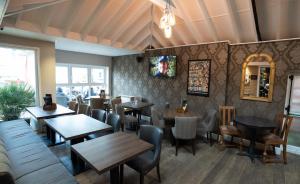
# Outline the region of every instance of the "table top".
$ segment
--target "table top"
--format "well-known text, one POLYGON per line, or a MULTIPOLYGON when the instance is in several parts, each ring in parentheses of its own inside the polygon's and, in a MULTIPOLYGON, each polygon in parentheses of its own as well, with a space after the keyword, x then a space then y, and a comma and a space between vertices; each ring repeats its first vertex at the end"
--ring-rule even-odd
POLYGON ((133 102, 128 102, 120 104, 125 108, 129 108, 135 110, 140 110, 142 109, 153 105, 153 103, 146 102, 142 102, 138 101, 137 103, 133 102))
POLYGON ((90 117, 83 114, 80 114, 76 115, 62 116, 45 120, 46 124, 52 129, 63 137, 64 139, 69 140, 77 138, 81 138, 93 133, 109 130, 113 129, 112 128, 111 126, 95 119, 90 117))
MULTIPOLYGON (((98 95, 96 96, 90 96, 85 98, 85 100, 90 100, 92 98, 100 98, 100 96, 98 95)), ((105 100, 109 100, 112 98, 108 95, 106 95, 105 98, 105 100)))
POLYGON ((250 116, 237 116, 235 120, 236 123, 239 124, 245 125, 245 126, 253 128, 276 128, 277 126, 278 125, 274 122, 263 118, 254 117, 250 116))
POLYGON ((75 114, 75 111, 71 110, 70 109, 65 107, 58 104, 57 105, 57 109, 56 109, 52 111, 46 111, 42 109, 44 108, 39 106, 31 107, 26 107, 26 110, 31 114, 37 119, 46 119, 55 117, 63 115, 66 115, 75 114))
POLYGON ((176 116, 177 117, 185 117, 198 116, 200 115, 198 115, 194 112, 189 111, 182 113, 177 112, 177 109, 171 108, 165 108, 163 112, 163 118, 166 120, 174 120, 176 116))
POLYGON ((123 164, 129 160, 145 152, 154 148, 153 145, 140 139, 136 135, 128 134, 123 132, 119 132, 104 136, 84 142, 74 145, 70 148, 82 159, 87 163, 99 174, 107 171, 121 164, 123 164))

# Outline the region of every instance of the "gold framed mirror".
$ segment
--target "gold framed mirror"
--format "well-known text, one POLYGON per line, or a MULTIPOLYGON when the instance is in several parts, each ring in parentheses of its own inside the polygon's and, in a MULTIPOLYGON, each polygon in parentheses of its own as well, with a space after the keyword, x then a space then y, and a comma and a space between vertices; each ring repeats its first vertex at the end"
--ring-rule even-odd
POLYGON ((253 100, 269 102, 272 102, 273 90, 275 71, 275 63, 270 55, 263 53, 258 54, 252 54, 248 56, 243 64, 242 69, 242 77, 241 82, 240 95, 241 99, 253 100))

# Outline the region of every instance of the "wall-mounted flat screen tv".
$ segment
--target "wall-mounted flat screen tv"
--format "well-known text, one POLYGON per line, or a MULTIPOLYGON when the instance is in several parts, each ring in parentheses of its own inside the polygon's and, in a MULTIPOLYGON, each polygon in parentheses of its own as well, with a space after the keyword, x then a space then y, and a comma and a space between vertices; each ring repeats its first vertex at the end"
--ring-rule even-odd
POLYGON ((157 77, 174 78, 176 75, 176 56, 151 56, 149 60, 149 70, 150 76, 157 77))

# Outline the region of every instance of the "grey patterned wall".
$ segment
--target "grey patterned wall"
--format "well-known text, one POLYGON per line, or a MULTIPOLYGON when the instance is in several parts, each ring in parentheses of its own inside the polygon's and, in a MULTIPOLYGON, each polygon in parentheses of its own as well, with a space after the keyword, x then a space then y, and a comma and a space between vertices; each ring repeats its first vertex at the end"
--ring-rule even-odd
POLYGON ((295 40, 291 41, 283 41, 264 43, 251 44, 239 45, 232 45, 229 47, 230 51, 229 72, 228 84, 227 91, 227 104, 234 105, 237 109, 237 114, 244 115, 253 115, 270 119, 274 118, 275 114, 278 112, 283 112, 285 102, 287 83, 287 79, 288 75, 300 69, 300 40, 295 40), (242 64, 248 55, 252 54, 254 53, 266 53, 270 55, 273 59, 276 64, 275 75, 274 88, 273 99, 272 103, 244 100, 240 100, 240 83, 242 71, 242 64))
POLYGON ((219 105, 225 103, 225 95, 227 105, 234 105, 237 109, 237 115, 253 115, 273 119, 275 114, 280 111, 283 111, 284 107, 288 74, 300 70, 300 40, 295 40, 291 41, 284 41, 263 43, 236 45, 229 45, 225 42, 206 45, 185 46, 183 47, 154 50, 145 53, 146 56, 165 54, 178 55, 177 75, 176 79, 161 79, 153 78, 148 75, 148 61, 146 60, 140 63, 136 63, 136 56, 113 57, 113 83, 112 87, 114 96, 122 94, 127 95, 133 95, 146 97, 155 104, 162 106, 167 101, 173 106, 179 105, 181 96, 187 97, 190 108, 194 108, 197 112, 202 113, 204 110, 212 107, 217 109, 219 105), (273 103, 244 100, 240 100, 240 84, 242 69, 242 64, 248 55, 262 52, 267 53, 271 55, 276 63, 273 103), (187 69, 188 59, 204 59, 206 58, 212 59, 210 93, 209 97, 188 96, 186 95, 187 69), (228 48, 230 52, 229 60, 228 81, 226 86, 228 48))
POLYGON ((166 79, 150 77, 148 69, 149 65, 147 58, 141 63, 136 62, 136 55, 116 57, 113 58, 112 85, 113 96, 122 95, 132 95, 145 97, 158 106, 164 106, 165 102, 169 102, 171 107, 178 107, 180 103, 181 97, 187 98, 190 109, 200 114, 206 110, 206 109, 213 108, 217 109, 219 105, 225 103, 226 82, 227 70, 228 43, 225 42, 201 45, 185 46, 175 48, 161 49, 149 51, 145 52, 145 56, 164 55, 177 55, 177 74, 176 79, 166 79), (209 97, 192 96, 186 95, 188 66, 188 59, 211 59, 211 73, 210 92, 209 97))

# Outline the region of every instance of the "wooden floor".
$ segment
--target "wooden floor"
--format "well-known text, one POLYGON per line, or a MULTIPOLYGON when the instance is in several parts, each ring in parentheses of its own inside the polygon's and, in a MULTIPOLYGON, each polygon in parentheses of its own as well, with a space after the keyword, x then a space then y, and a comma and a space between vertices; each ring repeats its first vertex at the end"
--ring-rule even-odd
MULTIPOLYGON (((287 183, 291 184, 300 183, 300 156, 289 154, 288 157, 288 165, 278 164, 268 164, 264 165, 261 161, 257 160, 252 164, 248 157, 242 157, 237 155, 238 150, 235 148, 228 148, 221 152, 216 144, 211 147, 199 140, 196 147, 196 154, 194 157, 192 154, 189 146, 184 146, 179 148, 178 156, 175 156, 175 149, 168 140, 164 140, 163 145, 160 164, 162 181, 163 184, 197 184, 201 183, 208 184, 226 184, 228 183, 233 184, 238 183, 249 184, 247 183, 264 184, 275 183, 282 184, 287 183)), ((77 181, 81 184, 104 184, 109 183, 109 174, 108 172, 101 175, 96 174, 93 170, 88 170, 76 176, 77 181)), ((69 156, 69 144, 65 144, 49 148, 60 158, 60 159, 69 170, 72 168, 69 156)), ((124 184, 132 184, 139 183, 139 174, 133 170, 125 166, 124 169, 124 184)), ((145 178, 145 184, 154 184, 159 183, 156 174, 155 170, 152 170, 145 178)), ((99 150, 99 154, 101 154, 101 150, 99 150)))

